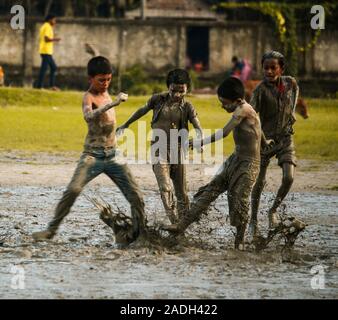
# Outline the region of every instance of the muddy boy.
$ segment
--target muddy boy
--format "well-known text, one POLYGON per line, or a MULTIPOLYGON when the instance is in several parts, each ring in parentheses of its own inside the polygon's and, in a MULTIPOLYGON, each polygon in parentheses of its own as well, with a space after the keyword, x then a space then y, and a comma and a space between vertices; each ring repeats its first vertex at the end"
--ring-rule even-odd
POLYGON ((276 211, 279 206, 289 191, 292 185, 294 177, 294 169, 296 165, 296 160, 293 139, 293 125, 295 122, 295 118, 294 114, 299 90, 296 80, 292 77, 288 76, 282 76, 285 68, 285 58, 281 53, 274 51, 263 54, 262 60, 262 64, 264 79, 256 88, 253 93, 250 103, 259 115, 263 132, 267 139, 273 139, 275 143, 273 147, 268 149, 261 154, 261 162, 259 175, 256 183, 253 189, 251 202, 252 210, 250 228, 253 235, 258 235, 259 231, 257 225, 257 216, 261 194, 264 188, 267 169, 271 158, 275 156, 278 160, 278 164, 282 169, 283 173, 282 182, 275 199, 268 213, 270 228, 276 226, 278 222, 276 211))
POLYGON ((231 225, 236 227, 235 246, 236 249, 244 249, 244 236, 249 216, 249 200, 251 191, 259 171, 261 140, 264 147, 269 143, 261 133, 261 129, 259 117, 253 108, 244 99, 244 87, 241 81, 233 76, 224 80, 218 89, 217 93, 223 109, 233 114, 230 120, 221 131, 214 134, 199 141, 195 141, 190 143, 192 147, 212 143, 219 139, 228 136, 233 130, 233 136, 235 144, 235 150, 223 165, 222 171, 218 174, 206 185, 200 188, 195 195, 189 211, 177 224, 163 228, 174 233, 183 233, 186 228, 192 223, 200 218, 202 213, 206 213, 210 204, 218 198, 223 193, 227 191, 230 221, 231 225))
POLYGON ((186 170, 185 165, 182 161, 182 152, 183 144, 180 138, 175 142, 171 134, 174 130, 180 132, 185 130, 188 134, 188 123, 191 122, 199 137, 202 137, 202 131, 198 117, 193 105, 184 99, 190 86, 191 80, 188 72, 182 69, 174 69, 167 74, 167 81, 168 92, 153 95, 144 106, 137 110, 118 130, 121 132, 150 111, 151 109, 153 113, 151 124, 153 132, 163 132, 165 139, 161 141, 153 135, 152 146, 152 154, 156 154, 156 158, 153 162, 153 171, 156 177, 162 200, 166 213, 171 223, 176 223, 179 216, 180 218, 189 207, 189 199, 187 194, 186 179, 186 170), (159 150, 155 148, 163 142, 164 142, 159 150), (176 202, 174 198, 174 191, 176 196, 176 202))
POLYGON ((113 102, 108 92, 108 88, 112 78, 112 67, 108 59, 102 56, 98 56, 91 59, 88 63, 87 68, 90 84, 88 91, 84 94, 82 106, 83 115, 88 127, 88 131, 84 145, 84 150, 69 184, 55 210, 54 218, 50 222, 46 230, 39 232, 33 233, 33 239, 38 240, 52 239, 62 221, 69 212, 72 206, 86 184, 99 175, 104 173, 116 184, 130 204, 133 224, 133 229, 129 237, 133 241, 143 232, 144 226, 144 204, 141 193, 131 173, 126 165, 119 164, 115 159, 116 149, 116 138, 115 134, 116 126, 116 116, 114 108, 122 102, 127 100, 128 95, 124 93, 119 93, 115 101, 113 102))

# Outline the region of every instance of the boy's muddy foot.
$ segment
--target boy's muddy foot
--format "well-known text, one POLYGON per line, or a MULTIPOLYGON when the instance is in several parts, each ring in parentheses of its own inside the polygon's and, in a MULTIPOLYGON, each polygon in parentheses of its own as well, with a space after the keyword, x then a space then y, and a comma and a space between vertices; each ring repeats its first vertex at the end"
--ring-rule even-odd
POLYGON ((244 235, 245 231, 245 226, 238 226, 237 229, 235 239, 235 249, 242 251, 246 250, 245 249, 245 243, 244 245, 245 239, 244 235))
POLYGON ((268 215, 269 223, 269 228, 272 229, 277 227, 280 223, 276 212, 272 211, 269 211, 268 215))
POLYGON ((118 212, 114 212, 109 204, 103 201, 103 203, 96 199, 87 197, 87 199, 93 203, 100 211, 100 219, 113 230, 115 237, 115 244, 120 248, 125 248, 145 234, 143 223, 140 223, 139 219, 133 219, 126 215, 120 210, 118 208, 118 212))
POLYGON ((52 239, 54 237, 55 233, 49 230, 45 230, 38 232, 34 232, 32 235, 33 239, 36 241, 42 241, 52 239))
POLYGON ((126 230, 120 229, 119 231, 115 232, 114 231, 115 237, 115 241, 116 245, 122 248, 126 247, 134 241, 135 241, 136 238, 131 234, 130 230, 126 230))
POLYGON ((178 234, 182 233, 182 231, 178 226, 178 224, 174 224, 170 225, 165 225, 161 226, 161 230, 162 229, 169 232, 173 234, 178 234))
POLYGON ((178 219, 176 215, 174 214, 168 214, 168 217, 170 221, 172 224, 176 224, 178 221, 178 219))
POLYGON ((261 236, 258 226, 257 221, 251 221, 249 225, 248 231, 250 242, 253 242, 261 236))
POLYGON ((255 242, 256 250, 262 250, 266 248, 268 244, 272 241, 275 236, 279 235, 283 237, 285 242, 285 248, 291 248, 294 244, 300 232, 301 232, 305 229, 306 225, 304 222, 293 217, 290 217, 280 223, 274 228, 270 228, 268 234, 266 238, 262 237, 258 238, 255 242))

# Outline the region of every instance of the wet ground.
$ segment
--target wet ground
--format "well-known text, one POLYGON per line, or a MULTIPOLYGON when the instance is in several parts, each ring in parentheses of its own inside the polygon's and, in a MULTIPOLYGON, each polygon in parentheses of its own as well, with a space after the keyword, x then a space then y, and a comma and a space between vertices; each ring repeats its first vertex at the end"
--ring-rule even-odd
MULTIPOLYGON (((53 241, 32 243, 31 233, 44 228, 49 220, 75 165, 73 159, 45 163, 40 159, 28 163, 24 161, 8 167, 8 161, 3 158, 0 164, 1 178, 6 170, 11 173, 0 186, 0 298, 338 298, 338 192, 333 189, 327 181, 317 190, 296 185, 285 201, 285 213, 295 216, 309 224, 291 251, 282 250, 283 241, 274 240, 266 250, 258 253, 249 248, 246 252, 233 251, 233 230, 227 219, 228 213, 226 196, 219 198, 210 213, 189 230, 187 238, 191 240, 189 245, 160 249, 136 243, 127 249, 120 249, 115 246, 112 231, 98 218, 98 211, 85 197, 81 195, 53 241)), ((151 168, 145 168, 141 173, 133 166, 133 171, 141 185, 140 175, 149 176, 149 180, 143 187, 149 223, 166 222, 158 193, 155 188, 151 168)), ((100 195, 113 206, 117 205, 124 211, 128 211, 128 205, 115 186, 106 177, 93 182, 84 191, 89 196, 100 195)), ((274 183, 270 183, 262 200, 260 222, 262 229, 266 230, 266 211, 273 198, 274 183)), ((188 171, 191 194, 202 182, 200 176, 188 171)), ((313 169, 308 172, 299 171, 300 177, 309 174, 315 175, 308 185, 319 179, 319 171, 313 169)), ((279 168, 273 168, 268 181, 279 179, 273 175, 279 168)), ((334 172, 337 165, 329 164, 334 172)), ((333 183, 335 178, 331 173, 333 183)), ((206 182, 211 177, 205 177, 206 182)))

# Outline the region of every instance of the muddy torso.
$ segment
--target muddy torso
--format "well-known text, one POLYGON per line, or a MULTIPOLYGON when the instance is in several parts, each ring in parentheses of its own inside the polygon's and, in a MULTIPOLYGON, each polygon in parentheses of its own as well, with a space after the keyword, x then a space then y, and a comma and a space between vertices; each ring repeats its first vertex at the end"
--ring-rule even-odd
POLYGON ((279 140, 281 136, 292 132, 292 125, 295 120, 293 113, 294 109, 296 94, 295 96, 296 89, 293 83, 293 78, 284 76, 280 79, 280 86, 277 87, 264 81, 258 86, 254 93, 256 102, 254 107, 259 113, 263 131, 267 138, 271 138, 277 140, 279 140))
POLYGON ((261 132, 260 125, 260 121, 258 115, 252 110, 249 117, 244 119, 233 131, 233 137, 236 145, 235 150, 236 155, 240 158, 245 159, 259 159, 260 157, 261 132))
MULTIPOLYGON (((114 107, 99 116, 98 118, 94 119, 87 123, 88 127, 88 132, 85 141, 84 147, 87 152, 93 149, 104 148, 116 148, 116 137, 115 133, 116 127, 116 117, 114 107)), ((102 106, 112 101, 108 93, 105 97, 101 98, 93 99, 92 107, 93 111, 99 107, 97 106, 102 106)))
POLYGON ((182 117, 182 113, 180 107, 180 103, 172 103, 166 102, 163 106, 158 116, 157 121, 153 123, 152 128, 153 129, 161 129, 166 133, 167 139, 168 145, 170 141, 170 131, 171 129, 175 129, 179 130, 181 129, 182 117))

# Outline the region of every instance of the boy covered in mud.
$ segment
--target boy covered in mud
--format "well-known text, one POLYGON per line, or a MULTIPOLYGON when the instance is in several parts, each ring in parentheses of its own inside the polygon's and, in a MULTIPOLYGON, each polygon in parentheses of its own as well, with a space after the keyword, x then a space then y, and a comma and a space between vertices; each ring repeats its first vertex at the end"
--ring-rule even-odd
POLYGON ((164 227, 165 230, 178 234, 183 233, 190 224, 200 219, 202 213, 206 213, 209 206, 214 201, 223 193, 227 191, 230 221, 231 225, 236 227, 235 246, 236 249, 244 249, 244 235, 249 216, 249 197, 259 171, 261 140, 264 147, 270 143, 261 134, 260 120, 256 112, 244 99, 244 87, 241 81, 233 76, 224 80, 218 89, 217 93, 223 109, 234 114, 229 122, 219 131, 201 140, 189 141, 192 148, 208 144, 227 136, 233 131, 233 136, 235 144, 235 151, 226 161, 223 165, 222 171, 218 174, 206 185, 200 188, 194 196, 194 200, 191 204, 191 209, 182 217, 178 223, 173 225, 164 227))
POLYGON ((261 155, 261 163, 258 177, 253 189, 251 200, 252 213, 250 224, 250 231, 254 237, 259 235, 257 223, 257 216, 261 194, 264 188, 267 169, 271 158, 275 155, 278 160, 278 164, 282 169, 283 173, 282 182, 272 206, 268 211, 269 223, 270 228, 277 227, 278 221, 276 211, 279 206, 289 191, 292 185, 294 177, 294 169, 296 165, 296 160, 293 140, 292 136, 294 132, 293 127, 295 120, 294 114, 298 96, 299 89, 296 81, 293 77, 287 76, 282 76, 285 68, 285 58, 281 53, 274 51, 263 54, 262 61, 264 79, 256 88, 253 93, 250 103, 259 115, 263 132, 267 139, 271 139, 275 142, 273 146, 263 151, 261 155))
POLYGON ((134 240, 143 232, 144 226, 144 204, 141 193, 131 173, 126 165, 119 164, 115 159, 116 149, 116 138, 115 134, 116 124, 116 116, 114 108, 122 102, 127 100, 128 95, 124 93, 119 93, 115 101, 113 102, 108 92, 108 88, 112 78, 112 67, 108 59, 102 56, 98 56, 91 59, 88 63, 87 68, 90 84, 88 91, 84 94, 82 108, 84 118, 88 126, 88 132, 85 140, 83 153, 71 180, 56 208, 54 217, 50 222, 47 229, 33 234, 34 240, 41 240, 50 239, 55 235, 58 228, 64 218, 69 212, 76 199, 86 185, 93 179, 102 173, 104 173, 116 184, 130 204, 131 210, 133 227, 130 235, 128 235, 130 242, 134 240))
POLYGON ((139 119, 151 110, 153 111, 151 126, 153 130, 152 149, 152 155, 156 155, 153 161, 153 171, 156 177, 165 211, 171 223, 175 223, 189 207, 189 202, 186 185, 186 176, 185 165, 182 161, 182 149, 184 137, 188 138, 188 122, 192 123, 199 137, 202 137, 202 131, 197 114, 192 104, 184 100, 184 98, 190 86, 191 80, 188 72, 182 69, 174 69, 167 74, 167 81, 168 92, 153 95, 144 106, 137 110, 118 130, 121 132, 131 124, 139 119), (165 141, 158 139, 161 135, 157 136, 153 133, 161 131, 163 133, 165 141), (186 132, 175 140, 171 134, 175 132, 181 133, 186 132), (177 201, 176 203, 171 182, 172 182, 177 201), (160 149, 156 149, 159 144, 160 149))

